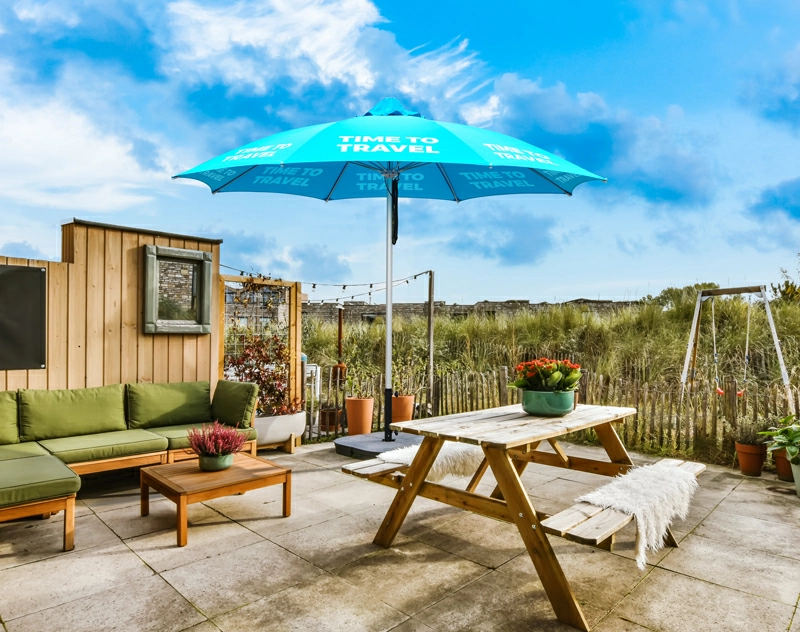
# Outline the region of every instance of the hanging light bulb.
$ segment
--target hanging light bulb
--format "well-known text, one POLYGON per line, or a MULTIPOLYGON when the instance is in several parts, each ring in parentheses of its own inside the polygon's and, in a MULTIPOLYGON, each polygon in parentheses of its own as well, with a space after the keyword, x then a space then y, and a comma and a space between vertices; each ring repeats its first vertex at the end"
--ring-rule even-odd
POLYGON ((315 291, 316 287, 316 283, 312 284, 312 291, 315 291))
POLYGON ((343 284, 342 288, 343 291, 347 289, 345 288, 348 286, 344 285, 343 284))

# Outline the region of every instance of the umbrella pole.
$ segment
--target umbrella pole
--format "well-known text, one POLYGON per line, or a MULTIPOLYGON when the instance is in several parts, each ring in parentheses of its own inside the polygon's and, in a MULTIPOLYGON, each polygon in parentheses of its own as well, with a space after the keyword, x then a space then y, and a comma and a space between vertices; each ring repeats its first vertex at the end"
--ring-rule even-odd
POLYGON ((387 218, 386 243, 386 309, 385 324, 386 330, 384 410, 384 437, 383 441, 390 442, 394 441, 390 425, 392 421, 392 294, 393 235, 392 190, 391 181, 387 180, 387 218))

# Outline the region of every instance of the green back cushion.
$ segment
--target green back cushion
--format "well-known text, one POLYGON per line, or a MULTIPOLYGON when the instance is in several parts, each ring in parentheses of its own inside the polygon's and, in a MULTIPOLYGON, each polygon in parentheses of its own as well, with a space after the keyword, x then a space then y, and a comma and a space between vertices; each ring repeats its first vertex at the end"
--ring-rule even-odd
POLYGON ((242 428, 249 428, 257 399, 258 389, 257 384, 235 382, 220 380, 217 384, 211 407, 212 417, 221 423, 242 428))
POLYGON ((122 430, 126 429, 124 406, 124 385, 110 385, 96 388, 55 390, 34 390, 20 389, 18 397, 19 404, 20 436, 22 441, 42 440, 122 430))
POLYGON ((164 384, 127 384, 128 424, 131 429, 142 429, 184 424, 211 422, 210 385, 206 382, 188 382, 164 384))
POLYGON ((17 415, 17 391, 5 391, 0 393, 0 445, 5 445, 19 442, 18 424, 17 415))

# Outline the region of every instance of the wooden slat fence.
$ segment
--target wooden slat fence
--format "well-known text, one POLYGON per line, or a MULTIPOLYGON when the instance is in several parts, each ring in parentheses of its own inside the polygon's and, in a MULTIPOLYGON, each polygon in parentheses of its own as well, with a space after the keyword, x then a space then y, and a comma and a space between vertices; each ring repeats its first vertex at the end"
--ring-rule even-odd
MULTIPOLYGON (((682 393, 677 385, 616 379, 599 374, 588 373, 583 376, 577 396, 581 403, 637 407, 638 413, 618 425, 618 432, 628 448, 642 452, 666 455, 679 455, 708 462, 731 463, 733 456, 732 432, 742 424, 764 427, 789 414, 789 406, 782 384, 762 385, 747 383, 744 388, 733 379, 726 379, 723 385, 724 395, 718 395, 714 383, 704 383, 682 393)), ((432 401, 427 401, 426 375, 408 377, 404 392, 417 394, 416 417, 436 416, 478 410, 520 402, 522 392, 507 387, 511 373, 508 366, 485 372, 449 372, 436 375, 432 401)), ((347 389, 344 380, 337 386, 331 367, 322 368, 322 384, 320 400, 310 397, 310 388, 306 390, 309 415, 306 439, 334 438, 346 432, 342 425, 326 424, 324 418, 343 420, 341 414, 347 389)), ((383 375, 354 380, 355 392, 375 398, 373 431, 381 430, 383 421, 383 375)), ((572 436, 577 441, 595 442, 596 438, 591 430, 572 436)), ((792 387, 796 410, 800 410, 800 391, 792 387)))

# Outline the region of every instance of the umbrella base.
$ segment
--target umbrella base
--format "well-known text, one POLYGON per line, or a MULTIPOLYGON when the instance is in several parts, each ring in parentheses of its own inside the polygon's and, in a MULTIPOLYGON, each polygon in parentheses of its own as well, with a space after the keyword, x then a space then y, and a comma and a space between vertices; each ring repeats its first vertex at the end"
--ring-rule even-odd
POLYGON ((336 453, 345 456, 361 460, 374 458, 379 454, 391 450, 409 446, 422 444, 422 436, 402 432, 394 436, 395 441, 391 443, 384 442, 384 432, 380 431, 361 435, 340 437, 334 441, 336 453))

